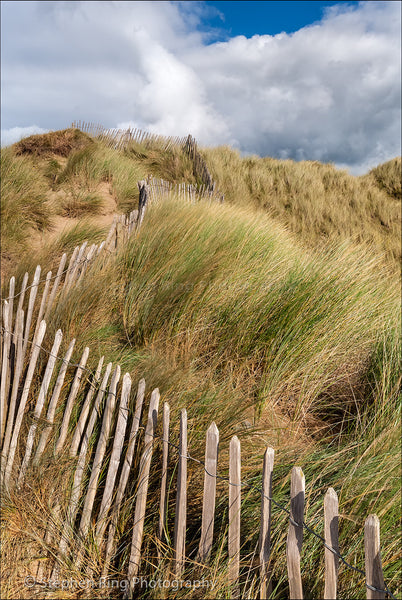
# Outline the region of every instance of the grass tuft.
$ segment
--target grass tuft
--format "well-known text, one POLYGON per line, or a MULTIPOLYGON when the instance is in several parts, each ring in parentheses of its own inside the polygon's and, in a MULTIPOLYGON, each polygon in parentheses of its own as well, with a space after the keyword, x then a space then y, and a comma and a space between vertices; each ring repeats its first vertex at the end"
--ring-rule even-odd
POLYGON ((92 139, 86 133, 82 132, 78 129, 67 129, 44 134, 32 135, 16 143, 13 147, 17 155, 32 155, 36 156, 57 155, 62 157, 66 157, 73 151, 93 144, 92 139))
POLYGON ((71 187, 67 196, 61 202, 61 215, 72 218, 82 217, 84 215, 93 215, 101 213, 103 203, 102 199, 94 192, 88 192, 71 187))
POLYGON ((14 257, 21 254, 21 250, 27 247, 29 239, 29 234, 32 229, 42 231, 50 227, 52 220, 52 212, 46 198, 47 186, 46 179, 34 166, 29 157, 17 156, 12 148, 3 148, 1 152, 1 217, 2 257, 14 257))
POLYGON ((401 157, 397 157, 376 167, 369 172, 375 179, 379 187, 383 189, 393 198, 400 201, 402 198, 402 166, 401 157))

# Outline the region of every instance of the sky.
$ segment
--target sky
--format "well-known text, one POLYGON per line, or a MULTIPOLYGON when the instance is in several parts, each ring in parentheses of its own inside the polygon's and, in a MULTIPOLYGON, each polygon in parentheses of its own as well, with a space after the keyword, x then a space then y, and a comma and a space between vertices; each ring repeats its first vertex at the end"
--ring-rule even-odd
POLYGON ((163 135, 193 135, 201 145, 231 145, 242 153, 286 159, 331 162, 357 175, 401 153, 401 3, 397 1, 330 2, 308 1, 144 1, 6 1, 1 2, 1 145, 7 145, 27 135, 68 127, 75 120, 92 121, 111 128, 135 127, 163 135))

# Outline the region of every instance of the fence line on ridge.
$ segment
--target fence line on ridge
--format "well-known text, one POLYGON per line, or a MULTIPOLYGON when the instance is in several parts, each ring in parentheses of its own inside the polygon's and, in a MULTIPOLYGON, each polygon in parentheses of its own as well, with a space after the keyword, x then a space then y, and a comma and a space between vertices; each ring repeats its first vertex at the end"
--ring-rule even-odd
POLYGON ((70 127, 76 128, 104 142, 108 146, 118 150, 123 150, 128 147, 133 143, 142 145, 146 148, 157 146, 161 151, 166 151, 172 148, 176 148, 181 151, 190 158, 193 166, 193 173, 198 182, 197 187, 204 188, 203 192, 199 191, 200 194, 204 193, 217 198, 222 202, 224 197, 222 193, 218 190, 206 163, 198 148, 196 140, 190 135, 182 137, 174 136, 164 136, 150 133, 140 129, 130 127, 125 130, 112 128, 108 129, 100 125, 83 121, 74 121, 70 127))

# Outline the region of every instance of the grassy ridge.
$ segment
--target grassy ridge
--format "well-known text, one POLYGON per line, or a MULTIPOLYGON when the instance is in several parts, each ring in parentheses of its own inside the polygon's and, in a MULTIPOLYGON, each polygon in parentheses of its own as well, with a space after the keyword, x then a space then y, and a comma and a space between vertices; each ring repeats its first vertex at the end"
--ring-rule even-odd
POLYGON ((330 240, 342 240, 349 239, 353 242, 366 245, 375 254, 385 254, 385 264, 390 264, 394 270, 400 269, 401 253, 401 204, 400 200, 401 172, 401 159, 397 158, 374 169, 363 177, 354 177, 345 171, 337 170, 333 165, 307 161, 296 162, 254 157, 241 158, 238 152, 228 147, 204 149, 203 153, 214 178, 230 203, 261 208, 298 235, 306 245, 318 249, 330 240))
MULTIPOLYGON (((395 272, 400 268, 401 246, 400 157, 379 166, 363 177, 354 177, 329 165, 313 162, 296 162, 254 157, 243 158, 231 148, 222 147, 204 150, 204 155, 214 178, 229 203, 262 209, 299 236, 303 244, 319 250, 330 241, 350 240, 354 243, 363 244, 376 255, 384 254, 384 265, 395 272)), ((98 194, 98 187, 101 182, 109 182, 120 211, 129 211, 138 201, 137 181, 151 174, 171 181, 195 183, 191 160, 176 147, 163 151, 157 144, 146 146, 133 142, 123 151, 115 150, 77 130, 65 130, 39 136, 32 136, 7 149, 2 150, 2 218, 3 256, 11 256, 14 248, 24 243, 30 227, 45 229, 50 227, 52 213, 74 217, 95 214, 100 210, 102 202, 98 194), (63 200, 59 202, 47 202, 49 190, 63 193, 63 200), (14 210, 17 197, 19 201, 18 210, 14 210)))
MULTIPOLYGON (((398 488, 400 418, 397 399, 400 385, 400 314, 398 290, 392 276, 380 283, 374 280, 375 266, 350 247, 329 249, 323 258, 290 243, 292 238, 268 218, 228 206, 185 205, 173 200, 150 208, 140 233, 103 268, 103 276, 86 279, 56 311, 51 328, 62 328, 67 338, 77 337, 77 356, 85 344, 117 361, 137 379, 144 375, 150 387, 157 386, 172 408, 172 422, 177 422, 178 410, 185 405, 189 413, 191 454, 202 457, 205 430, 213 419, 221 431, 221 470, 225 473, 229 437, 236 433, 243 442, 243 479, 255 484, 260 481, 263 450, 268 442, 276 449, 275 498, 287 505, 290 468, 296 463, 302 465, 306 475, 308 500, 306 520, 320 527, 322 520, 322 495, 330 485, 341 495, 341 545, 349 561, 362 565, 362 528, 365 515, 376 511, 381 518, 384 565, 388 585, 397 588, 400 544, 395 537, 395 524, 400 508, 398 488), (238 430, 240 421, 254 421, 254 428, 238 430)), ((313 537, 306 535, 304 567, 305 588, 312 598, 321 598, 322 547, 313 537)), ((283 566, 286 536, 286 516, 275 509, 275 554, 274 569, 277 598, 286 598, 287 590, 283 566)), ((251 553, 257 541, 259 496, 251 492, 244 504, 244 557, 251 553)), ((193 472, 189 522, 196 537, 201 503, 201 476, 193 472)), ((361 576, 342 571, 340 598, 347 598, 356 585, 355 598, 365 597, 361 576)), ((227 523, 225 486, 221 486, 217 522, 220 533, 214 551, 223 543, 227 523)), ((224 561, 219 563, 219 594, 224 594, 224 561)), ((156 503, 159 489, 155 486, 151 502, 156 503)), ((132 511, 127 509, 127 528, 132 511)))
MULTIPOLYGON (((191 455, 203 458, 206 428, 215 419, 220 431, 220 473, 226 476, 229 438, 236 433, 242 441, 242 480, 259 487, 263 453, 267 444, 275 447, 274 498, 288 507, 290 468, 299 463, 306 475, 306 520, 322 534, 324 492, 332 485, 340 496, 340 541, 343 554, 350 563, 363 567, 363 521, 373 511, 380 517, 382 556, 386 581, 393 593, 400 593, 401 544, 394 527, 400 516, 400 306, 398 281, 393 272, 399 250, 395 250, 395 219, 399 209, 397 189, 393 162, 362 178, 354 178, 327 165, 250 158, 242 159, 228 148, 204 151, 209 165, 227 201, 224 205, 184 204, 174 198, 149 207, 140 232, 124 247, 87 271, 87 275, 56 308, 49 324, 48 341, 59 326, 64 333, 63 350, 73 336, 77 338, 73 359, 77 363, 84 346, 90 346, 90 366, 94 368, 100 355, 129 371, 134 382, 144 376, 149 390, 159 386, 162 399, 171 403, 173 442, 177 440, 177 420, 180 409, 186 406, 189 417, 189 447, 191 455), (388 218, 389 230, 379 222, 388 218), (384 252, 390 268, 384 270, 384 252)), ((167 152, 134 144, 122 153, 95 142, 73 150, 62 165, 49 164, 54 157, 30 158, 40 174, 40 179, 55 187, 75 186, 84 193, 93 193, 101 180, 110 182, 122 211, 132 209, 136 201, 136 182, 149 173, 174 181, 193 180, 190 162, 174 148, 167 152)), ((31 560, 41 543, 49 493, 68 494, 72 470, 68 461, 55 464, 49 452, 39 473, 34 473, 22 495, 6 505, 5 518, 8 533, 3 536, 3 563, 8 582, 7 597, 27 593, 18 582, 18 566, 31 560)), ((231 597, 226 585, 227 488, 219 482, 213 561, 203 576, 216 579, 216 588, 208 597, 231 597)), ((97 242, 105 233, 83 222, 73 231, 48 245, 43 251, 20 257, 17 281, 39 261, 44 271, 57 265, 61 252, 86 239, 97 242)), ((260 497, 257 491, 244 491, 242 511, 242 583, 249 578, 248 570, 258 539, 260 497)), ((156 561, 152 533, 157 525, 160 474, 155 466, 150 492, 142 574, 165 579, 167 565, 156 561)), ((306 533, 302 560, 303 580, 306 597, 319 598, 323 596, 323 545, 306 533)), ((286 514, 273 507, 273 564, 275 599, 289 597, 284 565, 287 524, 286 514)), ((189 462, 188 550, 194 550, 200 526, 203 471, 189 462)), ((120 579, 126 576, 135 489, 131 490, 122 518, 122 554, 114 566, 120 579)), ((71 560, 62 567, 61 577, 85 578, 85 564, 95 577, 102 572, 102 557, 89 542, 87 561, 80 571, 71 560)), ((341 567, 339 598, 365 598, 363 577, 341 567)), ((174 480, 169 509, 169 526, 174 527, 174 480)), ((185 577, 198 579, 196 566, 190 564, 185 577)), ((170 597, 187 597, 185 589, 170 597)), ((93 590, 84 597, 99 597, 93 590)), ((149 590, 142 597, 153 597, 149 590)))

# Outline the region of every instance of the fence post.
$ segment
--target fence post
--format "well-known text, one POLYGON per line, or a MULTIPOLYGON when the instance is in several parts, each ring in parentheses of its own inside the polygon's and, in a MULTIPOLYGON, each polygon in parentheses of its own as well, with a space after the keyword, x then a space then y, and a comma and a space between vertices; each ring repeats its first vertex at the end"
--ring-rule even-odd
MULTIPOLYGON (((339 553, 338 532, 339 528, 338 498, 334 489, 329 487, 324 499, 324 529, 325 543, 339 553)), ((324 600, 332 600, 336 598, 337 590, 337 584, 339 561, 338 557, 325 547, 325 579, 324 600)))
POLYGON ((0 407, 0 416, 1 420, 0 431, 0 441, 2 441, 6 423, 6 417, 8 405, 8 392, 6 383, 7 383, 10 365, 9 358, 9 351, 11 343, 10 323, 11 321, 9 304, 6 299, 4 302, 3 317, 4 330, 2 364, 1 370, 0 407))
POLYGON ((149 480, 149 474, 152 456, 154 434, 156 429, 160 394, 157 388, 152 392, 148 416, 148 421, 145 434, 145 444, 139 467, 139 480, 135 510, 131 549, 127 578, 129 581, 129 586, 125 593, 124 597, 132 597, 135 585, 135 579, 137 575, 140 563, 143 532, 145 518, 146 502, 149 480))
POLYGON ((271 548, 270 542, 271 522, 271 511, 272 483, 274 460, 274 449, 268 446, 264 454, 261 508, 261 519, 260 530, 259 551, 260 573, 260 599, 264 599, 270 596, 271 590, 270 571, 269 564, 271 548))
POLYGON ((117 223, 116 217, 115 217, 108 233, 105 243, 105 250, 107 251, 111 251, 115 249, 115 235, 117 223))
POLYGON ((287 565, 290 594, 290 600, 303 600, 303 595, 300 565, 300 559, 303 537, 303 526, 305 487, 305 480, 303 472, 300 467, 293 467, 291 475, 291 501, 290 518, 287 542, 287 565))
MULTIPOLYGON (((383 574, 380 550, 380 524, 377 515, 369 515, 365 522, 364 533, 365 555, 365 561, 366 583, 380 590, 385 590, 385 584, 383 574)), ((366 598, 371 600, 384 599, 388 595, 384 592, 371 590, 367 586, 367 593, 366 598)))
POLYGON ((175 574, 176 578, 180 578, 183 572, 185 557, 186 525, 187 497, 187 411, 183 408, 180 415, 180 429, 179 452, 179 457, 177 483, 176 509, 175 520, 174 540, 175 558, 175 574))
MULTIPOLYGON (((11 276, 9 284, 9 295, 7 300, 9 307, 9 322, 8 327, 10 339, 9 352, 9 369, 8 373, 5 387, 6 391, 6 395, 8 398, 10 391, 10 387, 12 383, 11 379, 13 375, 14 370, 15 356, 15 342, 13 332, 13 309, 14 305, 15 283, 15 277, 11 276)), ((5 420, 4 424, 5 427, 5 420)))
POLYGON ((13 275, 10 279, 9 284, 9 294, 7 300, 9 305, 10 317, 9 329, 11 334, 13 327, 13 309, 14 305, 15 285, 15 278, 13 275))
POLYGON ((84 258, 82 266, 81 271, 78 278, 78 283, 82 281, 83 278, 89 263, 90 263, 95 255, 96 252, 98 247, 97 244, 92 244, 88 249, 84 256, 84 258))
MULTIPOLYGON (((240 442, 237 436, 233 436, 230 443, 229 452, 229 517, 228 540, 229 571, 228 573, 229 585, 233 585, 237 583, 239 577, 240 555, 240 532, 241 510, 241 449, 240 442)), ((232 597, 238 597, 239 594, 238 585, 232 591, 232 597)))
POLYGON ((204 486, 201 535, 197 558, 201 562, 207 562, 211 553, 213 537, 216 491, 216 479, 219 441, 219 432, 215 422, 212 422, 207 432, 206 439, 205 464, 204 486))
POLYGON ((160 541, 167 537, 166 526, 167 504, 167 479, 169 455, 169 429, 170 407, 166 401, 163 407, 163 448, 162 465, 161 488, 160 500, 159 533, 158 537, 160 541))
POLYGON ((72 265, 72 270, 69 277, 68 281, 66 285, 66 290, 69 290, 76 279, 79 273, 80 267, 83 263, 83 258, 88 242, 84 241, 79 250, 76 258, 72 265))
POLYGON ((136 229, 140 229, 144 216, 148 200, 149 191, 149 187, 146 180, 142 180, 138 182, 139 196, 138 215, 136 229))

